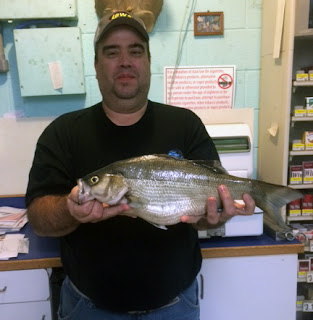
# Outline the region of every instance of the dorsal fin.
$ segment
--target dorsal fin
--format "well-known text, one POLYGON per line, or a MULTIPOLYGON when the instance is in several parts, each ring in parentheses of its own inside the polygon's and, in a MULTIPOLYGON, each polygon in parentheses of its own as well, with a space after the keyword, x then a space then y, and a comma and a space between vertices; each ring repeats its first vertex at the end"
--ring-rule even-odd
POLYGON ((228 174, 227 170, 224 168, 219 160, 194 160, 194 164, 195 163, 202 166, 206 167, 212 170, 217 173, 226 174, 228 174))

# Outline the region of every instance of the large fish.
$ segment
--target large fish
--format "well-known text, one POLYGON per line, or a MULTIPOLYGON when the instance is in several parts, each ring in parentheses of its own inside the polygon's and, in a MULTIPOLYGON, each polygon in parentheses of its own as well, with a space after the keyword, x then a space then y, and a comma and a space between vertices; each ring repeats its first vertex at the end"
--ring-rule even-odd
POLYGON ((226 185, 234 199, 241 199, 243 193, 248 193, 254 198, 256 205, 260 208, 282 227, 286 226, 281 216, 279 208, 294 200, 302 197, 301 193, 288 187, 266 183, 261 181, 237 177, 230 175, 220 167, 209 166, 205 161, 196 161, 180 159, 164 155, 148 155, 115 162, 78 180, 79 190, 79 199, 81 203, 94 199, 110 205, 121 203, 129 203, 132 213, 151 223, 164 226, 179 223, 182 215, 204 216, 206 211, 206 198, 216 196, 220 207, 220 202, 217 189, 220 184, 226 185))

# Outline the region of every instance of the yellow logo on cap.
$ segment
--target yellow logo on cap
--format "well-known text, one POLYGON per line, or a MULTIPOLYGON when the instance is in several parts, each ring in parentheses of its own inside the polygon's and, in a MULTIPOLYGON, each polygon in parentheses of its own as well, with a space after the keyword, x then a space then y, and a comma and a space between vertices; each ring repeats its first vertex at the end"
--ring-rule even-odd
POLYGON ((111 16, 111 20, 115 20, 115 19, 124 17, 131 18, 133 17, 129 14, 124 12, 119 12, 117 13, 116 13, 111 16))

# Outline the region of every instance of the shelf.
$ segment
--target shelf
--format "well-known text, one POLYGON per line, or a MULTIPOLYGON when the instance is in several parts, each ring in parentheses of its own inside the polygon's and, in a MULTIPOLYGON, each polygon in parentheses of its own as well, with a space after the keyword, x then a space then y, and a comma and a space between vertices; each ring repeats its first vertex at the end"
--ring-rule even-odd
POLYGON ((287 218, 287 221, 302 221, 313 220, 313 215, 309 216, 289 216, 285 217, 287 218))
POLYGON ((291 156, 298 156, 309 155, 313 155, 313 150, 311 151, 307 151, 303 150, 305 151, 290 151, 289 154, 291 156))
POLYGON ((313 88, 313 81, 293 81, 293 86, 296 87, 308 87, 312 86, 313 88))
POLYGON ((292 116, 291 120, 293 121, 291 122, 295 122, 308 121, 313 121, 313 116, 292 116))
POLYGON ((295 35, 296 38, 303 37, 303 38, 307 37, 308 38, 313 37, 313 29, 311 28, 306 29, 297 31, 297 33, 295 35))
POLYGON ((309 189, 313 188, 313 184, 289 184, 288 187, 295 189, 309 189))

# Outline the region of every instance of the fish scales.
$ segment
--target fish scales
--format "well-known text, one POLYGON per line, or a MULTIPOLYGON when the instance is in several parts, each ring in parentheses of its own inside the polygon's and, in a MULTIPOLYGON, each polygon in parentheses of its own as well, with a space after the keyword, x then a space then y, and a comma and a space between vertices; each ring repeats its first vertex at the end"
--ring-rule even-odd
POLYGON ((256 180, 241 178, 229 175, 219 168, 210 166, 204 162, 180 159, 162 155, 148 155, 115 162, 80 179, 78 183, 80 188, 80 198, 81 202, 95 198, 108 204, 127 203, 133 208, 130 212, 152 223, 163 225, 169 225, 179 223, 182 215, 204 215, 206 210, 206 198, 211 197, 216 197, 220 208, 221 204, 217 189, 221 184, 226 185, 234 199, 241 199, 244 192, 248 193, 254 198, 256 205, 262 209, 276 221, 278 225, 285 226, 279 210, 282 206, 294 200, 302 197, 301 192, 284 186, 275 185, 256 180))
POLYGON ((182 182, 178 183, 170 181, 161 181, 164 183, 159 183, 158 181, 148 180, 125 179, 127 184, 129 185, 129 192, 134 198, 143 199, 149 199, 149 201, 141 201, 137 204, 133 202, 131 206, 135 207, 136 215, 156 224, 168 225, 180 222, 180 218, 183 213, 187 215, 203 215, 205 212, 205 201, 206 197, 198 185, 196 188, 189 184, 183 183, 182 182))

